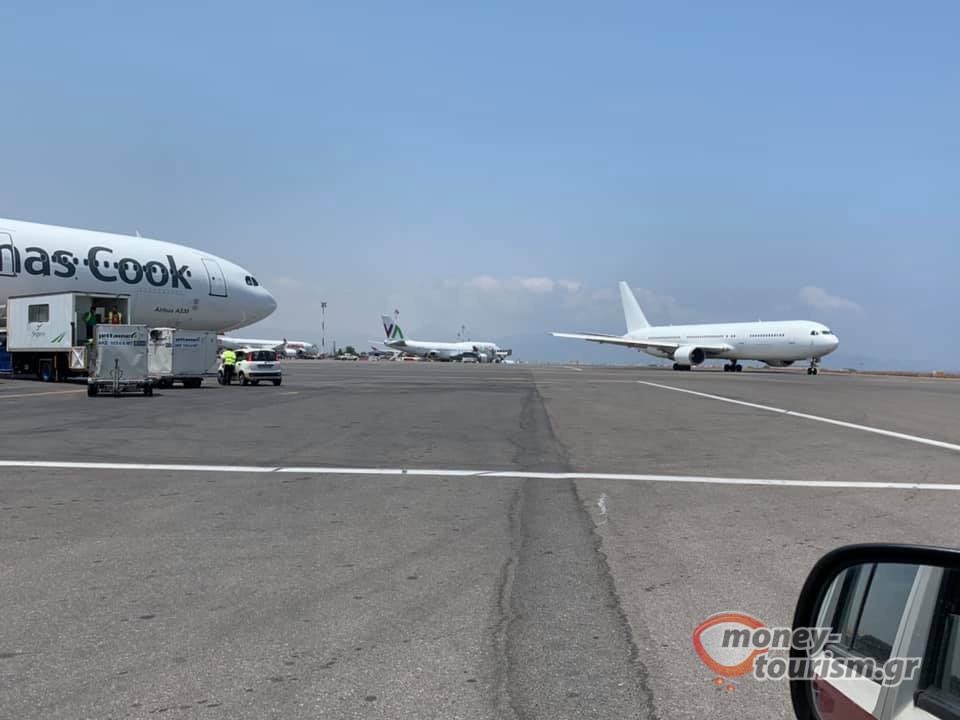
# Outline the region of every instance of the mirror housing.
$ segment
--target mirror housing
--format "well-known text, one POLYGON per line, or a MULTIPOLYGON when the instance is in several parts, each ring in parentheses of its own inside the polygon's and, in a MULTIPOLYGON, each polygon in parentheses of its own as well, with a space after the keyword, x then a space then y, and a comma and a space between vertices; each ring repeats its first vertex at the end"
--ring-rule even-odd
MULTIPOLYGON (((960 569, 960 551, 954 549, 926 546, 887 544, 860 544, 841 547, 828 553, 819 560, 809 574, 802 588, 795 611, 792 624, 794 630, 815 626, 828 591, 841 573, 850 568, 861 565, 892 564, 934 567, 949 569, 960 569)), ((794 678, 790 680, 791 699, 796 717, 801 720, 819 720, 818 711, 814 704, 814 694, 811 680, 794 678)), ((792 662, 807 658, 809 652, 805 649, 791 647, 789 655, 792 662)))

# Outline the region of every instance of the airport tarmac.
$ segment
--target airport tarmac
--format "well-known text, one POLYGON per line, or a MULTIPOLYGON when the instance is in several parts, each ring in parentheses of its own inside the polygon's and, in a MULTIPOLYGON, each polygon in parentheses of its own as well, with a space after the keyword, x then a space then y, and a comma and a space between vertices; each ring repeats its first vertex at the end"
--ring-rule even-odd
POLYGON ((81 387, 0 380, 0 603, 0 718, 315 718, 676 718, 791 717, 787 684, 739 679, 733 692, 720 691, 692 648, 692 630, 712 613, 739 609, 774 625, 789 625, 798 590, 812 564, 827 550, 852 541, 897 541, 957 546, 956 520, 960 488, 960 383, 950 380, 763 372, 726 373, 564 366, 303 362, 286 362, 283 386, 176 388, 142 396, 87 398, 81 387))

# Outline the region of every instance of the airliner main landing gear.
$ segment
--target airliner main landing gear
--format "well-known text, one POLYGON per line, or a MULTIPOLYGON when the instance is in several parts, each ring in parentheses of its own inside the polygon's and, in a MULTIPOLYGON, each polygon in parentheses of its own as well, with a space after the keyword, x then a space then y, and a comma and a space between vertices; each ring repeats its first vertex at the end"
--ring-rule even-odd
POLYGON ((689 371, 693 368, 689 365, 684 365, 677 363, 673 363, 673 370, 678 371, 689 371))
POLYGON ((810 365, 807 370, 807 375, 818 375, 818 367, 820 362, 819 358, 813 358, 810 365))
POLYGON ((729 364, 725 364, 723 367, 724 372, 742 372, 744 366, 734 362, 729 364))

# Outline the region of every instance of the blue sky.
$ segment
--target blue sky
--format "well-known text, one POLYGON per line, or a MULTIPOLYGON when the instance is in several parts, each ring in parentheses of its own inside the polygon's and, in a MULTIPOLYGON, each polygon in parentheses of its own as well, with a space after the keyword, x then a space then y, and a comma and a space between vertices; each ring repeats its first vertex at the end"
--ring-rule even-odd
POLYGON ((960 223, 960 8, 954 3, 690 3, 673 7, 642 3, 342 3, 113 3, 6 3, 2 4, 4 109, 0 114, 0 216, 142 234, 205 248, 250 267, 282 302, 275 315, 244 333, 319 340, 319 301, 328 301, 328 340, 363 344, 379 336, 378 314, 398 308, 408 335, 451 338, 464 323, 475 338, 508 339, 522 358, 636 360, 630 352, 547 338, 546 330, 620 330, 622 322, 615 282, 624 278, 637 288, 652 321, 808 318, 833 324, 843 343, 833 365, 960 368, 957 326, 960 223))

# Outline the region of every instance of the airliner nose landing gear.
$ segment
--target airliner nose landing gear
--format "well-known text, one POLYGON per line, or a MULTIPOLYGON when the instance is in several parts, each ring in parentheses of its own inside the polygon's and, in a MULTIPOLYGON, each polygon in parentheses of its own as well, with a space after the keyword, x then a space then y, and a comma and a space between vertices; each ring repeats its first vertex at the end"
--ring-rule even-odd
POLYGON ((743 366, 737 363, 732 363, 723 365, 724 372, 740 372, 743 370, 743 366))
POLYGON ((813 358, 810 365, 807 370, 807 375, 817 375, 819 371, 818 368, 820 362, 819 358, 813 358))

